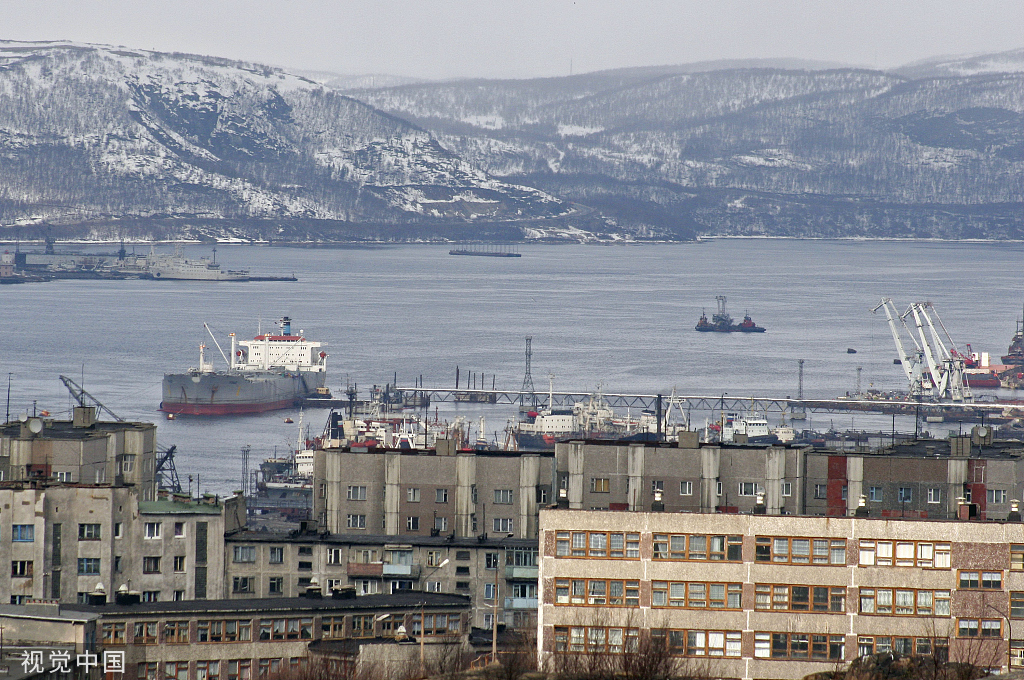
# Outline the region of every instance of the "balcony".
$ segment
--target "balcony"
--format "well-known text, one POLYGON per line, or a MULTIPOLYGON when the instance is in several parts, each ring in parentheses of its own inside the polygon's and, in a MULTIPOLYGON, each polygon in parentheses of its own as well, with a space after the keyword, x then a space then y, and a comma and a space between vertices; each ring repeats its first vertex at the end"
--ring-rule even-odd
POLYGON ((511 579, 525 579, 536 580, 538 577, 538 566, 522 566, 506 565, 505 574, 506 578, 511 579))
POLYGON ((410 565, 406 564, 394 564, 384 563, 382 572, 383 576, 402 576, 414 578, 418 578, 421 570, 421 566, 417 564, 410 565))
POLYGON ((504 609, 509 610, 536 610, 538 607, 538 598, 505 597, 504 600, 504 609))
POLYGON ((383 563, 379 562, 362 563, 358 562, 349 562, 347 565, 347 576, 376 577, 381 577, 383 573, 383 563))

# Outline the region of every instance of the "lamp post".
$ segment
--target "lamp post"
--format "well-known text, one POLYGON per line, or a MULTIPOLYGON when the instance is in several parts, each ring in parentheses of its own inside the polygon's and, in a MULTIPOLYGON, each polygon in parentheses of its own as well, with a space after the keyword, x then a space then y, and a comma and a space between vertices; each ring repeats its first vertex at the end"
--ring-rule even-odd
MULTIPOLYGON (((425 601, 421 600, 420 633, 419 639, 420 673, 421 677, 426 677, 425 666, 425 601)), ((425 589, 427 583, 426 578, 428 576, 449 563, 449 559, 445 558, 443 561, 431 569, 423 578, 423 586, 425 589)))

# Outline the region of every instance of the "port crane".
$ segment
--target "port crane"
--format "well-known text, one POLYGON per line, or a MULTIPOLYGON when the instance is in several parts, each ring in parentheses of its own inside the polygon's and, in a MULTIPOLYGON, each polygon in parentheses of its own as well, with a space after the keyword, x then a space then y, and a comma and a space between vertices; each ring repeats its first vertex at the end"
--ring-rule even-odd
POLYGON ((956 350, 954 345, 932 304, 927 302, 912 303, 903 314, 899 314, 891 298, 883 298, 878 306, 872 309, 873 314, 883 308, 895 343, 900 362, 908 380, 911 395, 918 397, 926 396, 959 403, 973 401, 972 395, 964 380, 964 359, 956 350), (947 349, 929 313, 930 308, 953 350, 947 349), (902 325, 913 345, 912 351, 904 343, 896 320, 902 325), (912 317, 917 335, 910 328, 907 320, 912 317))
MULTIPOLYGON (((157 461, 155 474, 160 488, 166 488, 178 494, 182 491, 181 483, 175 468, 174 455, 177 446, 172 444, 169 448, 157 446, 157 461)), ((60 379, 68 390, 72 398, 82 407, 94 407, 98 414, 104 412, 117 422, 125 422, 124 418, 120 417, 72 379, 60 374, 60 379)))

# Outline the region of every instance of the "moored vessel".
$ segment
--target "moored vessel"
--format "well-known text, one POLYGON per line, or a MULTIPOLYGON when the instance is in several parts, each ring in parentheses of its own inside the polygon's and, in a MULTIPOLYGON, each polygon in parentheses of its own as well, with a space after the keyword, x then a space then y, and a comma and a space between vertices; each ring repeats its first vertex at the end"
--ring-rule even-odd
POLYGON ((749 314, 745 314, 744 318, 738 325, 726 311, 726 296, 716 296, 718 310, 709 321, 704 310, 695 328, 698 332, 718 332, 729 333, 733 332, 756 333, 765 333, 766 328, 757 326, 751 318, 749 314))
MULTIPOLYGON (((327 354, 321 348, 324 344, 291 333, 291 319, 285 317, 279 321, 281 334, 260 333, 251 341, 237 341, 231 333, 231 359, 221 353, 229 367, 226 371, 215 371, 212 363, 206 359, 206 345, 200 344, 200 365, 180 374, 164 374, 160 411, 175 414, 202 415, 231 415, 256 413, 292 407, 318 391, 325 383, 327 354)), ((219 351, 219 344, 211 333, 219 351)))
POLYGON ((142 267, 145 273, 156 279, 180 280, 227 281, 247 281, 251 278, 248 270, 222 270, 220 265, 216 261, 216 247, 213 251, 213 259, 203 257, 198 260, 190 260, 184 256, 181 245, 176 245, 173 254, 157 254, 151 248, 151 252, 142 262, 142 267))

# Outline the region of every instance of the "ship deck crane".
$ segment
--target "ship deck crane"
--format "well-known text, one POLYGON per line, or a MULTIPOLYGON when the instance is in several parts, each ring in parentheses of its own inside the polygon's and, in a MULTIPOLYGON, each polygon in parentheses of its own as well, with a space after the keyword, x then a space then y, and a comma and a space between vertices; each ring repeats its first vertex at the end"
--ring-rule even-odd
MULTIPOLYGON (((179 478, 175 468, 174 457, 176 444, 169 447, 163 447, 157 446, 157 463, 155 473, 159 488, 168 489, 175 493, 180 493, 182 490, 179 478)), ((74 381, 66 376, 60 375, 59 377, 68 390, 72 398, 82 407, 93 407, 97 409, 97 414, 105 412, 118 423, 126 420, 115 413, 74 381)))

